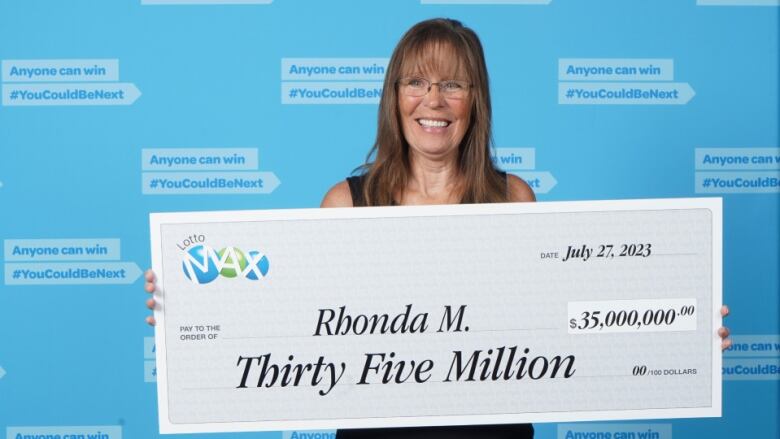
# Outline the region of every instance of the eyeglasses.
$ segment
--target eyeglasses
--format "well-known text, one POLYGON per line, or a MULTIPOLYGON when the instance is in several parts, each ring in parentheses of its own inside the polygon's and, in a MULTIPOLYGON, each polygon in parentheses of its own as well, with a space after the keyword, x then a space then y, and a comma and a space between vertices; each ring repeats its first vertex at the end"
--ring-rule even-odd
POLYGON ((429 93, 433 86, 437 85, 441 94, 446 98, 451 99, 464 99, 473 85, 465 81, 457 80, 447 80, 436 82, 432 82, 425 78, 413 77, 399 79, 400 90, 404 95, 412 97, 422 97, 429 93))

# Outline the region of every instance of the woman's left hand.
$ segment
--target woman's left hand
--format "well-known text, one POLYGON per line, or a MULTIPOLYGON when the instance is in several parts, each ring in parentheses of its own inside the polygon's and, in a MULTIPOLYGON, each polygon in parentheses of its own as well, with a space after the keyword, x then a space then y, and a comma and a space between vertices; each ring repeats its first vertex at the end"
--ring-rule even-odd
MULTIPOLYGON (((721 347, 723 352, 730 347, 732 343, 731 339, 729 339, 730 332, 728 328, 724 326, 719 328, 718 333, 722 340, 721 347)), ((726 317, 729 313, 729 308, 724 304, 721 309, 721 316, 726 317)))

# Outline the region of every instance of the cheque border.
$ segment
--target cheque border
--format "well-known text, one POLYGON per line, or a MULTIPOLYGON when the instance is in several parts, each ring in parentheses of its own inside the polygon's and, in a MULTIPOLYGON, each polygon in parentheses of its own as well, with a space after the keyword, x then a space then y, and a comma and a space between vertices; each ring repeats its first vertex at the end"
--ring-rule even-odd
POLYGON ((711 403, 709 407, 688 407, 648 409, 553 412, 527 412, 520 414, 443 415, 415 417, 356 418, 265 421, 246 421, 191 423, 174 423, 169 420, 166 357, 157 354, 157 373, 158 408, 160 433, 230 432, 383 427, 521 423, 526 422, 569 422, 589 420, 662 419, 698 417, 720 417, 722 413, 722 357, 720 349, 721 341, 715 329, 723 325, 720 310, 722 302, 722 197, 619 200, 454 205, 284 209, 161 213, 150 213, 150 227, 152 268, 158 275, 158 290, 154 293, 159 305, 154 310, 156 322, 155 341, 159 352, 165 353, 165 319, 163 294, 165 282, 162 273, 161 226, 168 224, 231 222, 342 219, 356 219, 441 216, 570 213, 706 209, 711 212, 712 250, 712 336, 711 403))

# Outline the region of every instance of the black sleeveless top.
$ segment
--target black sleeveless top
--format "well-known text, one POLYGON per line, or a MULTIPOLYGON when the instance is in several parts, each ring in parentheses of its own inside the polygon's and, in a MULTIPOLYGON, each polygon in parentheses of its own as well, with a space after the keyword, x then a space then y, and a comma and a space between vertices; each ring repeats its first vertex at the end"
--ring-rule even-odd
MULTIPOLYGON (((426 427, 396 428, 362 429, 338 430, 336 439, 533 439, 534 431, 532 424, 509 424, 507 425, 481 425, 426 427)), ((354 207, 366 206, 363 194, 364 175, 347 178, 354 207)), ((501 173, 506 178, 506 173, 501 173)))
POLYGON ((336 439, 533 439, 534 431, 532 424, 508 425, 479 425, 457 426, 427 427, 392 428, 337 430, 336 439))
POLYGON ((366 201, 363 195, 363 187, 365 180, 365 174, 360 175, 348 177, 347 180, 349 187, 353 203, 353 207, 366 207, 366 201))

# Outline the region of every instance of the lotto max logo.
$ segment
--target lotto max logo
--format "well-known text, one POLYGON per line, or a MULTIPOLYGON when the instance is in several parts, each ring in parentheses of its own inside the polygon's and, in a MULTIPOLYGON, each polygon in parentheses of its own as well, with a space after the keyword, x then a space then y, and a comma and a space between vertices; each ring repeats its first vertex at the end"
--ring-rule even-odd
POLYGON ((197 284, 210 283, 220 276, 231 278, 241 277, 255 281, 265 277, 269 270, 269 260, 265 255, 257 251, 244 252, 236 247, 225 247, 218 251, 206 245, 196 245, 185 252, 182 264, 183 272, 187 278, 197 284))

